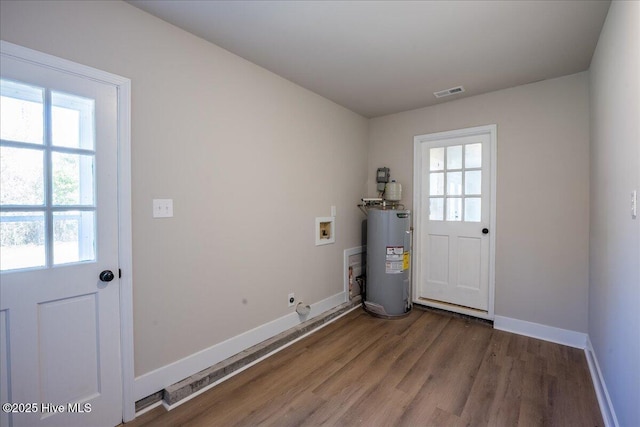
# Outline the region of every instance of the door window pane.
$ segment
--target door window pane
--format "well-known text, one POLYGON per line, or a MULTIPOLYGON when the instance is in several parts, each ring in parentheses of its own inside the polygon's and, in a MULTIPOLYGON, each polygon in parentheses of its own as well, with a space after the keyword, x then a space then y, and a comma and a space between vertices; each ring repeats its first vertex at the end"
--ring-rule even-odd
POLYGON ((52 179, 53 201, 53 205, 79 205, 92 206, 94 203, 94 155, 83 155, 52 152, 52 179))
POLYGON ((95 223, 94 225, 95 216, 94 212, 76 211, 53 212, 53 246, 54 264, 60 264, 83 261, 91 261, 95 259, 95 240, 94 235, 95 223))
POLYGON ((440 147, 436 148, 430 148, 430 170, 433 171, 444 170, 444 156, 445 154, 444 147, 440 147))
POLYGON ((469 170, 482 168, 482 143, 475 143, 430 148, 429 153, 430 172, 429 177, 429 220, 466 221, 476 222, 480 220, 481 213, 480 204, 480 196, 482 192, 482 170, 469 170), (445 196, 444 198, 432 196, 445 196))
POLYGON ((447 185, 446 183, 447 191, 447 195, 462 195, 462 172, 447 172, 447 185))
POLYGON ((465 168, 480 168, 482 165, 482 143, 476 143, 474 144, 469 144, 465 145, 465 168))
POLYGON ((94 149, 95 138, 94 129, 94 107, 95 101, 90 99, 68 94, 56 92, 52 92, 52 144, 55 146, 67 147, 71 148, 94 149))
POLYGON ((475 171, 465 171, 465 194, 470 195, 468 194, 477 195, 481 194, 482 183, 481 182, 481 170, 475 171))
POLYGON ((0 268, 2 271, 22 268, 37 267, 45 266, 45 224, 43 212, 2 212, 0 215, 0 268))
POLYGON ((464 221, 473 222, 481 222, 481 198, 465 198, 464 217, 464 221))
POLYGON ((454 146, 447 147, 447 169, 462 169, 462 145, 458 145, 454 146))
POLYGON ((438 173, 430 173, 430 190, 429 195, 444 195, 444 173, 440 172, 438 173))
POLYGON ((43 103, 44 89, 3 79, 0 82, 0 121, 2 124, 0 127, 0 139, 28 143, 43 144, 44 126, 44 110, 43 103))
POLYGON ((429 220, 443 220, 444 216, 444 198, 429 198, 429 220))
POLYGON ((56 264, 96 260, 96 255, 95 144, 95 100, 7 80, 0 78, 1 88, 0 110, 1 116, 0 137, 0 196, 1 238, 0 271, 36 267, 46 267, 56 264), (45 131, 45 116, 51 119, 50 131, 45 131), (67 206, 70 211, 61 211, 60 206, 67 206))
POLYGON ((462 221, 462 198, 446 198, 446 221, 462 221))
POLYGON ((39 150, 1 146, 0 149, 0 163, 1 167, 0 178, 0 204, 5 205, 33 205, 40 206, 44 205, 44 152, 39 150))

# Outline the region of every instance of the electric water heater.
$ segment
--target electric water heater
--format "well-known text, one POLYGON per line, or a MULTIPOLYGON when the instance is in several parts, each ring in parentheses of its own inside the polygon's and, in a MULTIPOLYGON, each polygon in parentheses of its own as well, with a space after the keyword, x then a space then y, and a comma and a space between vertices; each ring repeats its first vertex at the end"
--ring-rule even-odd
POLYGON ((372 314, 383 317, 393 317, 402 316, 408 313, 412 308, 410 276, 411 214, 409 210, 386 209, 382 208, 369 209, 367 215, 366 281, 364 304, 367 311, 372 314))

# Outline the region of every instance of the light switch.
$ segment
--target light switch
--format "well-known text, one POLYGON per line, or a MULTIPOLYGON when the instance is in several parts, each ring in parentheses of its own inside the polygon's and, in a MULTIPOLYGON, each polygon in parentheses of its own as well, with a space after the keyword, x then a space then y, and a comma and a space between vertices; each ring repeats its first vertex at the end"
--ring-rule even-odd
POLYGON ((331 215, 332 217, 336 217, 336 206, 331 206, 331 215))
POLYGON ((633 190, 631 193, 631 218, 636 220, 637 216, 637 204, 638 206, 637 197, 637 190, 633 190))
POLYGON ((162 218, 173 217, 173 199, 153 199, 153 218, 162 218))

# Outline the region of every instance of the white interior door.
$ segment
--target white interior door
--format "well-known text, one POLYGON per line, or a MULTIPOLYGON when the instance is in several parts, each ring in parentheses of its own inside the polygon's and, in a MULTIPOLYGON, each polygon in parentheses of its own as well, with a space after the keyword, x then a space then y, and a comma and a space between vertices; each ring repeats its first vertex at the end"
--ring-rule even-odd
POLYGON ((122 421, 122 393, 118 261, 118 162, 117 87, 39 65, 3 56, 1 64, 1 194, 0 373, 0 401, 4 404, 0 419, 2 426, 114 426, 122 421), (100 274, 111 270, 113 278, 100 274))
POLYGON ((415 180, 416 231, 415 235, 416 265, 415 290, 416 302, 485 317, 492 317, 492 257, 493 207, 492 190, 494 179, 492 171, 492 153, 494 149, 495 131, 495 127, 415 137, 415 180))

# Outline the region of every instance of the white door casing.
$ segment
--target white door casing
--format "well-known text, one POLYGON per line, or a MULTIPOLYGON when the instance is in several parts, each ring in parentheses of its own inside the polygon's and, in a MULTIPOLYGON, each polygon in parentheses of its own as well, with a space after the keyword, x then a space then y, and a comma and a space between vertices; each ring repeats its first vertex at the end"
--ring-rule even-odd
MULTIPOLYGON (((127 79, 14 45, 2 41, 2 78, 20 84, 25 83, 43 91, 44 131, 42 145, 33 147, 3 142, 3 147, 35 153, 43 158, 45 210, 36 213, 44 217, 44 262, 31 268, 3 269, 0 286, 1 297, 0 306, 0 403, 12 403, 9 412, 0 413, 1 425, 114 425, 134 418, 131 269, 129 103, 130 83, 127 79), (57 147, 51 142, 56 136, 53 114, 45 105, 55 105, 55 97, 95 101, 95 147, 57 147), (52 196, 51 171, 56 169, 54 158, 79 158, 80 194, 78 202, 56 202, 52 196), (89 231, 86 239, 78 239, 76 258, 69 260, 60 257, 66 243, 54 242, 54 223, 64 223, 65 215, 72 220, 89 213, 88 220, 80 221, 78 228, 89 231), (112 270, 116 277, 110 282, 99 281, 101 270, 112 270), (123 269, 123 278, 118 277, 118 269, 123 269), (95 222, 95 237, 91 234, 95 222), (88 186, 82 183, 85 176, 88 186)), ((11 204, 3 204, 3 216, 9 213, 11 204)))
POLYGON ((414 137, 414 211, 415 215, 414 270, 414 302, 488 319, 492 319, 494 315, 495 195, 496 155, 497 130, 495 125, 465 129, 418 136, 414 137))

